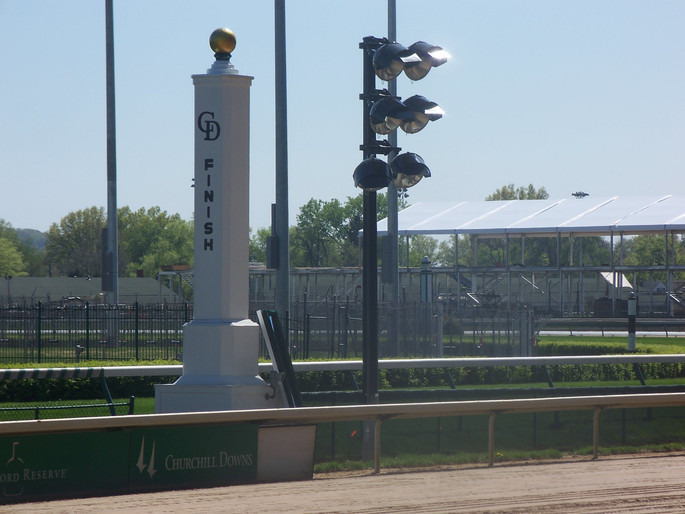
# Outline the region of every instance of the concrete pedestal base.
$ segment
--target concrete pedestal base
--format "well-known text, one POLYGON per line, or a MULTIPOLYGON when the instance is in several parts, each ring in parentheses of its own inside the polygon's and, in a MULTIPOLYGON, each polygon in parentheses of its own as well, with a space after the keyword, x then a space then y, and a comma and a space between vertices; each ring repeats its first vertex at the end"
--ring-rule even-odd
POLYGON ((173 384, 156 385, 155 390, 155 413, 193 412, 227 410, 274 408, 279 407, 278 395, 274 398, 266 398, 273 395, 272 388, 258 376, 259 325, 247 319, 238 321, 193 320, 184 327, 184 364, 182 377, 173 384))
POLYGON ((273 392, 268 385, 262 381, 251 385, 193 385, 161 384, 155 386, 155 413, 164 413, 197 412, 232 410, 275 408, 279 407, 275 399, 266 399, 273 392))

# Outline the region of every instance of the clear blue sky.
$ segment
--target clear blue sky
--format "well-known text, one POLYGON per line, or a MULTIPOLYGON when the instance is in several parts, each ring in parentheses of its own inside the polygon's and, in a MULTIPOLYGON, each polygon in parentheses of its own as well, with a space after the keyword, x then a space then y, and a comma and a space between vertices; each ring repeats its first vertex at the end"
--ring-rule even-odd
MULTIPOLYGON (((438 200, 480 200, 504 184, 545 186, 553 198, 565 198, 579 189, 596 196, 683 192, 685 164, 685 2, 660 0, 507 0, 435 0, 428 2, 397 0, 397 39, 406 46, 419 39, 441 44, 454 58, 415 84, 401 76, 397 91, 403 98, 419 93, 441 104, 447 116, 411 137, 400 132, 399 146, 422 155, 434 175, 411 190, 410 202, 438 200)), ((160 0, 114 0, 118 183, 118 205, 135 208, 157 206, 188 219, 192 217, 193 135, 193 92, 191 74, 204 73, 214 59, 207 40, 214 28, 225 26, 236 31, 238 44, 231 60, 242 74, 255 76, 252 89, 251 161, 251 226, 268 227, 274 194, 274 83, 273 0, 241 2, 160 0)), ((94 205, 106 207, 106 133, 104 0, 0 0, 0 217, 16 227, 44 230, 69 212, 94 205)), ((364 36, 387 34, 386 0, 286 0, 288 83, 290 204, 292 224, 300 206, 312 197, 327 200, 357 195, 351 174, 361 159, 361 52, 357 45, 364 36)))

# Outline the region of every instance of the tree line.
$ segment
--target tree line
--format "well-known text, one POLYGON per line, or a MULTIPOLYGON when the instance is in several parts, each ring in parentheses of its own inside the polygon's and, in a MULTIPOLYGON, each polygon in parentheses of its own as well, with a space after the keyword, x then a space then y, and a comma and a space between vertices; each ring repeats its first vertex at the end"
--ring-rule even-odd
MULTIPOLYGON (((53 223, 45 234, 35 232, 22 239, 7 221, 0 220, 0 274, 4 276, 47 276, 100 277, 102 272, 103 230, 107 225, 106 215, 103 207, 94 206, 67 214, 57 223, 53 223), (36 242, 37 238, 44 239, 44 249, 40 249, 36 242)), ((141 273, 145 276, 156 277, 162 265, 193 264, 193 223, 182 219, 179 214, 169 214, 158 207, 142 208, 136 211, 124 206, 118 210, 119 243, 119 276, 136 276, 141 273)))
MULTIPOLYGON (((100 277, 102 269, 102 232, 107 224, 104 208, 95 206, 66 214, 58 223, 53 223, 47 232, 17 230, 0 218, 0 276, 53 276, 100 277)), ((335 267, 358 266, 360 261, 360 231, 363 225, 362 194, 342 201, 334 199, 328 201, 312 198, 299 209, 295 225, 290 228, 290 259, 292 267, 335 267)), ((119 243, 119 276, 155 276, 164 265, 193 264, 193 222, 182 219, 179 214, 170 214, 158 207, 134 210, 125 207, 118 209, 119 243)), ((457 257, 454 237, 440 239, 425 235, 411 236, 409 247, 404 237, 398 242, 401 266, 419 267, 423 257, 428 256, 434 266, 454 266, 457 257)), ((550 266, 556 265, 557 251, 556 238, 511 238, 508 242, 509 265, 550 266)), ((488 266, 503 266, 508 256, 504 239, 480 239, 476 245, 470 236, 461 236, 459 240, 459 265, 468 265, 474 262, 488 266)), ((658 235, 642 235, 625 239, 623 247, 623 264, 628 265, 661 265, 665 263, 664 238, 658 235)), ((582 265, 609 266, 611 257, 610 240, 600 237, 583 237, 582 242, 582 265)), ((485 200, 548 199, 546 188, 508 184, 494 191, 485 200)), ((250 233, 250 259, 257 262, 266 262, 266 238, 272 234, 267 227, 250 233)), ((569 238, 563 238, 560 257, 562 263, 574 262, 580 265, 581 253, 580 244, 573 244, 569 238)), ((387 217, 387 196, 379 193, 377 220, 387 217)), ((675 243, 676 258, 681 262, 685 252, 685 243, 680 236, 675 243)), ((406 198, 400 200, 400 209, 407 207, 406 198)))

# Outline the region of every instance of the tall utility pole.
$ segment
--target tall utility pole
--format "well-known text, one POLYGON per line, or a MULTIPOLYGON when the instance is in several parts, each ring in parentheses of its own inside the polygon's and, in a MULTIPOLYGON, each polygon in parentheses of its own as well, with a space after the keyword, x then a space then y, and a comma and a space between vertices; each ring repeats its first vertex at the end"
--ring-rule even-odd
POLYGON ((276 205, 273 223, 277 244, 276 299, 276 310, 284 322, 286 340, 289 332, 289 298, 290 294, 289 227, 288 184, 287 108, 286 57, 285 10, 285 0, 274 0, 275 24, 275 159, 276 163, 275 176, 275 183, 276 205))
MULTIPOLYGON (((398 315, 399 293, 399 269, 398 246, 398 188, 391 182, 387 191, 388 213, 388 231, 387 240, 390 251, 384 255, 390 261, 385 265, 389 268, 391 310, 390 327, 391 344, 395 355, 399 355, 399 319, 398 315)), ((396 26, 396 0, 388 0, 388 40, 397 41, 396 26)), ((391 96, 397 96, 397 79, 388 80, 388 89, 391 96)), ((393 131, 388 136, 388 141, 391 147, 397 147, 397 132, 393 131)), ((388 156, 388 162, 392 161, 398 152, 391 152, 388 156)))
MULTIPOLYGON (((363 251, 362 286, 363 308, 362 320, 363 330, 363 393, 366 404, 379 404, 378 383, 378 337, 377 258, 377 194, 375 190, 363 190, 363 251)), ((375 156, 376 136, 369 123, 371 100, 376 90, 375 83, 375 73, 372 59, 373 53, 382 43, 374 38, 364 38, 362 45, 363 53, 363 156, 365 160, 375 156)), ((365 439, 368 435, 368 428, 365 428, 365 439)))
POLYGON ((107 228, 104 240, 105 246, 103 267, 102 288, 106 294, 107 302, 111 304, 118 304, 118 238, 117 205, 116 160, 115 92, 114 63, 113 10, 113 0, 105 0, 106 14, 106 77, 107 133, 107 228))

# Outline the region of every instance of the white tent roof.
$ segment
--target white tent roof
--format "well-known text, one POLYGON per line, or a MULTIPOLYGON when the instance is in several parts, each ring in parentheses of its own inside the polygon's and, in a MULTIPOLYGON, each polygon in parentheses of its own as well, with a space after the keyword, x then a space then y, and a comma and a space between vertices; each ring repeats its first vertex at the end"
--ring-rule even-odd
MULTIPOLYGON (((495 236, 509 234, 547 236, 572 233, 602 235, 622 232, 628 234, 671 231, 685 232, 685 196, 665 195, 659 196, 594 198, 547 200, 473 201, 418 203, 398 212, 399 235, 430 234, 477 234, 495 236)), ((378 235, 387 235, 387 218, 378 223, 378 235)))

